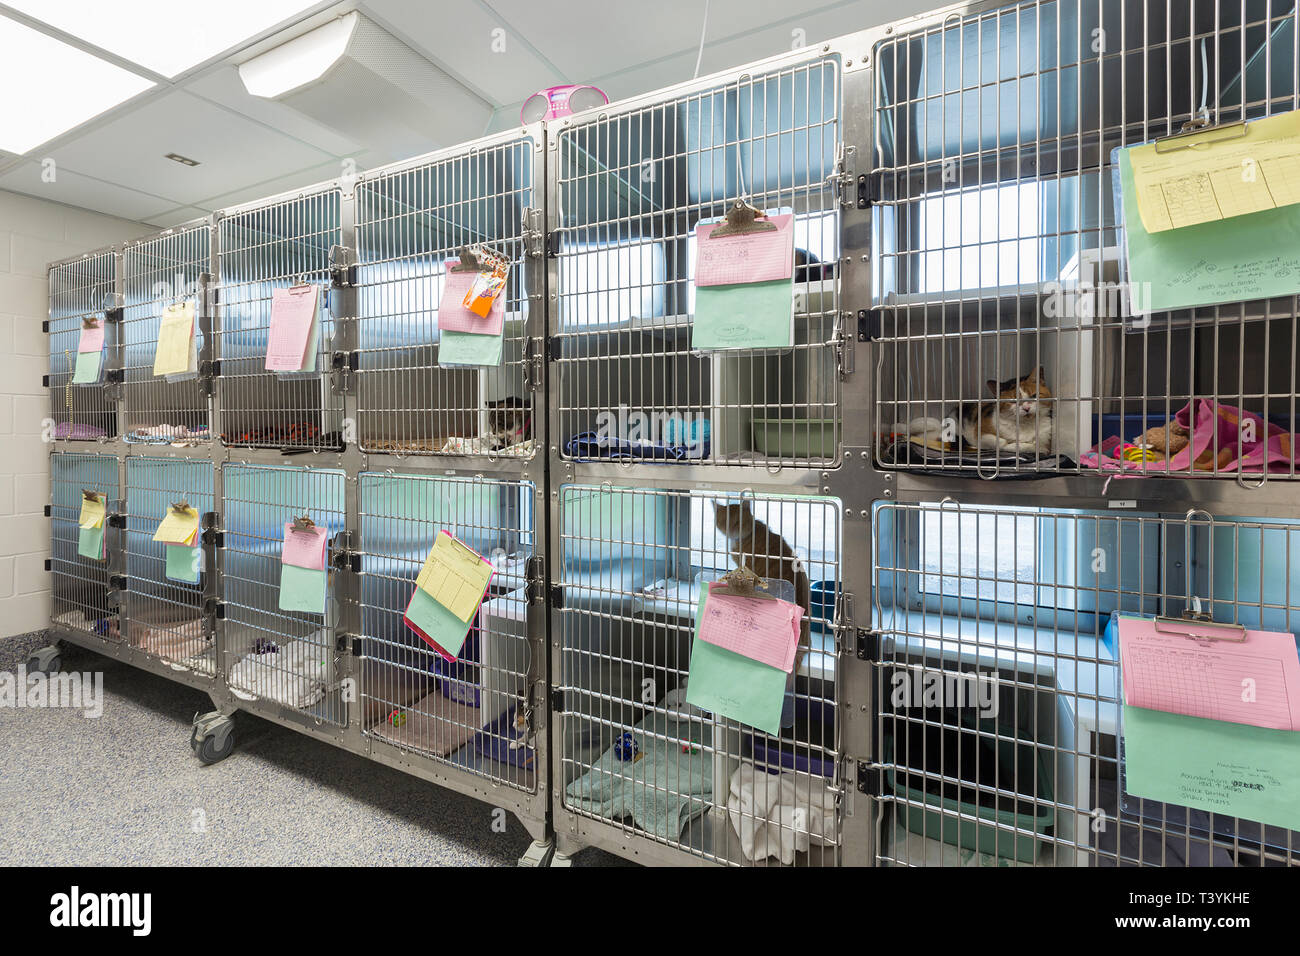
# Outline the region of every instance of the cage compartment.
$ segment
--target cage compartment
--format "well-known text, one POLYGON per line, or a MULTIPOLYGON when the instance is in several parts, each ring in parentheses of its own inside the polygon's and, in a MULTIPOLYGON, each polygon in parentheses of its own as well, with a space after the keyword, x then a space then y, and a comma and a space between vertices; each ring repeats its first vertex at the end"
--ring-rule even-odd
POLYGON ((272 466, 225 464, 223 468, 223 505, 224 541, 221 552, 224 619, 222 633, 223 666, 229 687, 242 699, 260 699, 341 727, 348 722, 348 703, 339 678, 336 643, 338 612, 335 575, 331 569, 324 615, 280 610, 281 554, 285 524, 306 513, 318 527, 328 528, 331 555, 344 528, 344 473, 340 471, 272 466))
MULTIPOLYGON (((830 622, 813 621, 808 633, 811 646, 786 689, 787 728, 776 738, 724 717, 695 711, 685 703, 698 598, 704 582, 736 566, 726 538, 718 532, 714 496, 695 492, 565 485, 559 495, 561 608, 558 613, 560 674, 566 709, 559 724, 562 803, 568 811, 602 821, 627 834, 645 835, 690 854, 719 862, 766 865, 777 858, 746 859, 737 827, 762 827, 762 815, 730 793, 732 781, 770 778, 810 813, 827 809, 841 781, 821 772, 837 765, 835 647, 830 622), (628 734, 645 758, 619 760, 620 745, 628 734)), ((746 508, 760 521, 766 521, 808 567, 810 576, 836 590, 839 578, 840 505, 829 498, 748 496, 716 499, 719 504, 746 508)), ((839 858, 837 816, 828 812, 826 839, 795 855, 799 865, 829 865, 839 858)), ((780 575, 782 566, 775 557, 770 566, 780 575)))
POLYGON ((528 210, 535 205, 533 175, 534 139, 523 134, 498 145, 485 145, 410 167, 370 175, 357 184, 360 369, 358 380, 359 440, 364 450, 405 454, 533 455, 532 392, 527 376, 529 296, 524 220, 528 210), (505 320, 502 364, 498 367, 464 368, 439 366, 437 315, 450 263, 458 259, 463 248, 483 244, 507 257, 512 263, 504 296, 505 320))
POLYGON ((50 456, 51 476, 52 573, 51 624, 81 632, 109 641, 121 641, 122 621, 118 603, 109 601, 113 530, 105 517, 105 561, 98 561, 78 555, 79 521, 83 489, 95 491, 104 496, 108 516, 120 511, 119 464, 117 457, 56 452, 50 456))
POLYGON ((559 229, 557 319, 560 454, 571 461, 607 458, 814 467, 839 459, 839 200, 833 177, 842 130, 840 76, 837 58, 829 57, 778 68, 613 116, 571 120, 558 134, 559 229), (759 208, 796 216, 793 348, 705 353, 691 350, 696 224, 721 215, 741 193, 759 208))
POLYGON ((530 685, 543 673, 532 658, 529 641, 528 566, 535 549, 534 484, 524 481, 368 473, 361 475, 362 608, 361 705, 364 733, 374 739, 527 791, 536 787, 536 749, 514 725, 514 716, 542 703, 529 698, 530 685), (402 621, 417 575, 440 531, 446 531, 492 562, 494 570, 486 597, 472 621, 466 643, 453 663, 435 652, 402 621))
POLYGON ((223 441, 226 445, 298 449, 336 449, 342 447, 342 397, 333 390, 331 376, 336 291, 331 289, 330 250, 342 244, 340 194, 336 186, 218 215, 219 286, 219 357, 218 398, 223 441), (283 373, 265 370, 273 291, 308 282, 319 287, 319 333, 314 372, 283 373))
POLYGON ((86 317, 106 320, 117 306, 117 254, 112 250, 105 250, 51 266, 49 270, 49 373, 51 438, 93 441, 116 437, 118 429, 116 405, 105 387, 118 334, 116 323, 105 321, 105 334, 99 381, 93 384, 73 384, 81 328, 86 317))

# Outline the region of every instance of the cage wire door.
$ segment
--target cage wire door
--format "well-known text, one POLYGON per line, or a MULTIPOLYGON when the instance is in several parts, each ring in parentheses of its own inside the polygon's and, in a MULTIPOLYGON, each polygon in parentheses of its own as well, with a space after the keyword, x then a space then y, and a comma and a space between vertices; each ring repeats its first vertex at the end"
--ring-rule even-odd
POLYGON ((219 215, 218 223, 219 277, 219 367, 218 388, 223 442, 229 446, 324 450, 342 448, 342 400, 331 385, 333 318, 331 303, 330 248, 342 244, 340 190, 334 186, 219 215), (319 327, 312 370, 298 373, 266 370, 273 292, 303 284, 316 286, 319 327))
POLYGON ((1290 297, 1136 314, 1120 262, 1128 262, 1114 150, 1176 134, 1192 117, 1229 125, 1299 108, 1295 0, 1210 0, 1185 5, 1141 0, 1028 0, 944 17, 877 43, 873 228, 873 314, 877 343, 877 461, 884 467, 994 478, 1100 473, 1263 480, 1296 478, 1296 297, 1290 297), (1120 442, 1150 445, 1149 456, 1124 459, 1120 442))
POLYGON ((1272 631, 1300 632, 1300 524, 1290 520, 1213 518, 1200 511, 1180 516, 1024 508, 970 507, 947 501, 940 504, 881 504, 874 510, 875 610, 881 641, 876 667, 877 749, 883 784, 878 863, 910 866, 1254 866, 1300 864, 1300 834, 1278 826, 1152 799, 1125 791, 1124 734, 1115 616, 1178 616, 1200 609, 1219 622, 1272 631))
POLYGON ((125 437, 128 442, 156 444, 196 444, 209 441, 209 395, 197 372, 171 376, 154 376, 153 368, 163 310, 176 303, 193 302, 195 311, 194 328, 196 355, 202 358, 207 347, 207 335, 200 318, 206 314, 205 287, 202 279, 211 269, 211 227, 206 221, 127 244, 123 252, 124 311, 122 327, 123 347, 125 437))
POLYGON ((534 205, 535 137, 524 133, 495 144, 480 145, 391 170, 368 173, 355 189, 357 209, 359 374, 358 379, 359 441, 364 451, 403 454, 480 455, 531 458, 534 453, 529 338, 530 267, 526 259, 525 220, 534 205), (511 263, 504 298, 504 327, 499 365, 442 365, 438 316, 451 268, 460 261, 462 249, 482 246, 501 254, 511 263))
POLYGON ((841 824, 844 798, 837 707, 835 600, 840 593, 841 503, 833 498, 765 495, 719 496, 696 492, 567 485, 559 490, 559 578, 563 592, 556 620, 559 633, 558 679, 564 702, 559 724, 561 808, 609 829, 584 828, 584 834, 652 843, 713 862, 737 865, 835 865, 842 859, 841 824), (687 701, 697 612, 703 588, 740 563, 766 579, 770 593, 804 606, 806 620, 794 669, 788 677, 777 671, 772 692, 781 698, 781 730, 775 736, 718 713, 708 713, 687 701))
POLYGON ((566 460, 678 461, 703 464, 819 467, 838 461, 841 446, 839 277, 840 205, 837 166, 843 136, 841 70, 838 55, 792 61, 631 109, 569 118, 559 124, 555 182, 558 301, 552 337, 558 344, 556 384, 560 457, 566 460), (700 350, 692 348, 697 260, 696 225, 719 218, 740 198, 770 215, 792 214, 795 252, 792 348, 700 350))
POLYGON ((121 640, 121 619, 117 603, 109 600, 113 532, 105 518, 103 532, 105 539, 101 558, 88 546, 83 557, 79 521, 84 490, 97 492, 105 502, 107 515, 116 513, 120 504, 118 458, 57 452, 51 455, 52 583, 51 624, 112 641, 121 640))
POLYGON ((334 573, 328 570, 324 614, 281 609, 282 553, 286 524, 306 514, 318 528, 327 528, 332 553, 336 536, 345 530, 345 474, 340 471, 269 466, 227 464, 223 469, 223 515, 222 582, 225 615, 221 646, 228 685, 240 699, 261 699, 339 726, 347 725, 347 697, 335 640, 339 611, 334 573))
POLYGON ((545 662, 532 659, 529 622, 543 610, 530 602, 529 566, 535 547, 535 485, 524 481, 368 473, 360 475, 362 570, 361 710, 364 733, 378 745, 388 745, 524 791, 536 791, 539 759, 533 732, 539 725, 545 662), (439 653, 403 622, 418 573, 438 535, 445 531, 490 561, 494 568, 487 595, 469 623, 468 634, 454 661, 439 653))
POLYGON ((105 386, 115 339, 113 324, 105 321, 107 312, 116 307, 117 257, 113 250, 105 250, 51 266, 49 273, 49 380, 53 439, 94 440, 116 437, 118 428, 116 406, 105 386), (105 323, 105 335, 98 376, 91 382, 73 384, 81 332, 85 319, 96 319, 105 323))
POLYGON ((201 529, 195 548, 167 545, 152 540, 160 523, 174 505, 183 502, 203 516, 214 511, 213 485, 214 467, 210 461, 132 456, 127 459, 125 548, 127 581, 126 613, 128 642, 147 654, 205 675, 216 675, 217 659, 212 623, 204 614, 204 588, 206 568, 201 529))

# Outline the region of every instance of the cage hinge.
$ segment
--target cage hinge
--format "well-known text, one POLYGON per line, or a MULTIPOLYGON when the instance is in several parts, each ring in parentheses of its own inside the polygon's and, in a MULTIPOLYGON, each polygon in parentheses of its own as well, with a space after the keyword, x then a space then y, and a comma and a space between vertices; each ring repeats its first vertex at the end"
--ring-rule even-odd
POLYGON ((544 604, 545 594, 545 577, 544 558, 539 555, 534 555, 528 559, 527 570, 526 602, 531 605, 544 604))
POLYGON ((546 239, 544 228, 544 211, 539 208, 526 207, 523 211, 522 222, 526 254, 530 256, 540 256, 547 252, 546 239))
POLYGON ((50 387, 50 376, 47 374, 42 376, 42 387, 50 387))
POLYGON ((548 361, 555 362, 560 360, 562 352, 562 341, 560 337, 555 336, 547 339, 546 344, 546 353, 548 361))
POLYGON ((106 384, 122 384, 124 380, 125 369, 109 369, 104 372, 104 379, 106 384))
POLYGON ((220 548, 224 548, 224 532, 217 530, 216 528, 210 527, 203 532, 203 541, 205 545, 220 548))
POLYGON ((336 633, 335 648, 337 654, 344 654, 349 653, 351 648, 355 642, 355 637, 349 633, 343 632, 336 633))
POLYGON ((854 177, 855 202, 856 208, 864 210, 869 208, 879 201, 880 195, 877 177, 864 173, 857 173, 854 177))
POLYGON ((549 588, 550 603, 553 608, 560 609, 564 608, 564 589, 562 585, 554 584, 549 588))
POLYGON ((537 390, 541 388, 543 383, 543 372, 545 351, 543 341, 540 337, 531 337, 528 341, 526 362, 524 372, 525 385, 531 390, 537 390))
POLYGON ((125 514, 115 513, 107 516, 106 520, 109 527, 121 529, 125 529, 127 525, 127 519, 125 514))
POLYGON ((872 765, 865 761, 859 761, 857 765, 856 783, 857 791, 867 796, 876 797, 883 796, 883 775, 881 767, 872 765))
POLYGON ((107 323, 119 323, 123 321, 124 313, 124 308, 120 306, 112 308, 105 309, 104 318, 107 323))
POLYGON ((204 613, 209 617, 215 619, 225 619, 226 615, 225 610, 225 602, 215 598, 209 598, 205 601, 204 608, 204 613))
POLYGON ((856 632, 856 655, 859 660, 873 662, 880 662, 881 636, 879 632, 858 628, 856 632))
POLYGON ((331 284, 335 289, 344 289, 356 286, 358 277, 355 251, 349 247, 335 244, 331 246, 329 254, 329 268, 331 284))
POLYGON ((199 370, 200 376, 206 379, 214 379, 220 377, 222 373, 222 360, 218 359, 214 360, 204 360, 200 362, 199 370))
POLYGON ((108 577, 108 582, 110 589, 119 591, 126 590, 128 583, 128 576, 124 574, 113 574, 108 577))
POLYGON ((47 334, 50 330, 50 324, 49 320, 42 320, 42 332, 47 334))
POLYGON ((561 235, 559 231, 552 231, 546 234, 546 257, 550 259, 558 258, 561 244, 561 235))
POLYGON ((51 558, 45 558, 43 563, 44 565, 44 570, 48 572, 52 571, 53 565, 51 558))
POLYGON ((52 517, 52 505, 46 504, 43 508, 43 513, 45 517, 52 517))
POLYGON ((857 342, 870 342, 879 339, 882 333, 883 317, 879 311, 873 310, 858 310, 857 315, 857 342))
POLYGON ((355 573, 360 573, 362 565, 362 557, 360 553, 345 549, 340 549, 333 554, 331 563, 336 570, 349 571, 355 573))
POLYGON ((363 642, 361 637, 356 635, 350 635, 350 655, 358 658, 362 656, 363 642))
POLYGON ((356 372, 359 368, 359 352, 355 351, 334 351, 331 358, 333 368, 339 371, 356 372))
POLYGON ((550 692, 549 697, 551 713, 560 714, 565 713, 565 698, 564 691, 559 688, 553 688, 550 692))

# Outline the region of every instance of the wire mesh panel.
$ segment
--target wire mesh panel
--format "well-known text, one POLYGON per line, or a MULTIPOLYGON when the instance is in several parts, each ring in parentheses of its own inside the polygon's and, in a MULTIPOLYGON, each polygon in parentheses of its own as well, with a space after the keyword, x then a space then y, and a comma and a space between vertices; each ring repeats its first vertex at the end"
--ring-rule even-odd
POLYGON ((104 498, 108 515, 116 513, 119 503, 118 461, 115 457, 61 453, 56 453, 51 456, 52 578, 51 621, 54 625, 87 633, 109 640, 120 640, 120 615, 117 607, 109 602, 110 576, 109 530, 105 519, 103 558, 95 556, 93 548, 87 548, 88 554, 81 555, 79 521, 84 490, 97 492, 104 498))
POLYGON ((843 793, 837 720, 835 607, 840 588, 841 506, 832 498, 749 495, 719 498, 703 493, 570 485, 560 488, 560 579, 563 589, 559 623, 564 701, 560 745, 564 809, 608 824, 621 839, 641 838, 716 862, 746 865, 832 865, 841 859, 840 825, 843 793), (697 609, 707 583, 742 565, 766 580, 769 591, 801 605, 807 611, 794 667, 788 677, 777 672, 774 693, 781 701, 780 732, 774 736, 724 715, 704 711, 687 700, 692 668, 697 609))
POLYGON ((207 222, 171 231, 127 245, 123 253, 124 305, 123 330, 124 411, 127 442, 191 444, 209 441, 209 399, 204 385, 196 372, 172 376, 154 376, 153 368, 163 310, 174 303, 190 301, 195 305, 194 329, 196 354, 201 355, 206 344, 199 318, 203 288, 200 277, 209 272, 211 232, 207 222))
MULTIPOLYGON (((1256 866, 1300 863, 1300 832, 1150 798, 1126 790, 1132 767, 1125 764, 1123 708, 1118 669, 1118 615, 1152 618, 1201 611, 1214 621, 1273 631, 1300 633, 1300 524, 1290 521, 1142 514, 961 506, 944 504, 884 504, 875 510, 875 616, 882 639, 875 684, 884 814, 878 848, 879 862, 896 865, 1256 866)), ((1181 732, 1199 742, 1208 736, 1195 728, 1181 732)))
POLYGON ((536 790, 537 759, 533 737, 533 710, 545 704, 530 694, 545 671, 545 662, 532 660, 529 642, 529 562, 534 550, 534 486, 527 482, 364 473, 360 478, 362 563, 362 652, 361 697, 365 734, 377 740, 526 791, 536 790), (487 595, 471 621, 468 636, 454 661, 440 654, 405 625, 403 617, 415 586, 415 579, 439 533, 446 531, 492 562, 493 572, 487 595))
POLYGON ((330 249, 341 244, 340 194, 337 188, 328 189, 226 214, 219 219, 219 316, 220 372, 218 387, 224 444, 284 448, 341 448, 342 403, 331 387, 333 318, 330 307, 330 249), (273 292, 304 283, 317 286, 319 328, 312 372, 268 372, 266 366, 273 292))
MULTIPOLYGON (((1297 88, 1296 4, 1291 0, 1221 0, 1175 5, 1159 0, 1032 0, 938 22, 877 45, 873 291, 878 353, 877 458, 886 467, 965 473, 991 478, 1062 473, 1129 472, 1154 476, 1296 478, 1296 297, 1292 296, 1150 313, 1128 293, 1129 234, 1118 211, 1117 149, 1168 137, 1194 118, 1227 125, 1300 107, 1297 88)), ((1260 293, 1259 279, 1240 277, 1241 297, 1260 293)), ((1285 267, 1285 253, 1264 272, 1285 267)))
POLYGON ((206 569, 201 542, 194 549, 161 544, 152 539, 172 505, 184 502, 203 515, 214 511, 213 489, 214 465, 210 462, 130 456, 127 460, 126 514, 127 632, 129 643, 154 656, 205 674, 216 674, 216 652, 211 621, 204 615, 204 580, 206 569), (172 547, 183 549, 171 555, 172 547))
POLYGON ((842 134, 840 68, 835 56, 752 74, 655 104, 589 120, 575 118, 558 134, 558 327, 558 405, 561 454, 570 459, 690 460, 722 464, 776 464, 811 467, 837 460, 840 445, 839 310, 839 196, 835 173, 842 134), (697 223, 722 215, 740 197, 769 214, 792 214, 795 246, 793 348, 693 351, 697 223))
POLYGON ((393 171, 368 174, 357 186, 359 379, 359 439, 364 450, 420 454, 488 454, 530 457, 533 453, 530 385, 526 379, 528 298, 525 263, 524 216, 534 204, 532 176, 535 144, 531 135, 393 171), (512 262, 504 295, 505 321, 500 366, 440 367, 438 311, 451 265, 458 261, 462 248, 486 245, 512 262))
POLYGON ((344 473, 337 471, 254 465, 225 465, 223 471, 223 512, 222 585, 225 608, 222 649, 227 681, 237 695, 274 702, 333 724, 347 724, 346 699, 335 640, 339 609, 332 572, 325 597, 325 614, 281 610, 282 551, 286 524, 305 514, 319 527, 327 528, 331 543, 344 527, 344 473))
MULTIPOLYGON (((103 384, 107 352, 102 356, 99 374, 95 381, 82 384, 73 384, 83 320, 90 318, 105 319, 105 311, 115 306, 116 254, 110 250, 84 256, 77 260, 52 266, 49 272, 49 320, 51 416, 54 424, 53 437, 60 439, 95 440, 115 436, 117 432, 116 409, 103 384)), ((113 340, 112 328, 105 326, 105 344, 110 345, 113 340)))

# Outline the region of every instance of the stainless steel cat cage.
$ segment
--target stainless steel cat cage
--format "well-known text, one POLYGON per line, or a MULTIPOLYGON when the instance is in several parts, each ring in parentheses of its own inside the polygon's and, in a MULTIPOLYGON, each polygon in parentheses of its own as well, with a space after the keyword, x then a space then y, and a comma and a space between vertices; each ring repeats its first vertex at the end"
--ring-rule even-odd
POLYGON ((57 629, 96 639, 101 643, 121 641, 121 581, 113 579, 119 568, 120 546, 115 537, 116 531, 105 517, 103 532, 105 540, 103 559, 93 554, 81 555, 79 545, 79 519, 84 491, 90 491, 102 496, 108 515, 121 511, 119 460, 113 456, 57 452, 51 456, 51 497, 52 549, 50 568, 52 573, 51 624, 57 629))
POLYGON ((998 6, 979 4, 923 19, 877 43, 873 142, 873 298, 867 320, 876 341, 877 385, 874 421, 878 462, 884 468, 989 478, 1019 478, 1069 474, 1229 478, 1254 484, 1298 475, 1291 437, 1297 429, 1296 297, 1137 315, 1125 281, 1125 236, 1111 151, 1177 133, 1188 119, 1203 117, 1216 126, 1300 108, 1294 2, 1256 0, 1170 4, 1113 0, 1085 3, 1035 1, 998 6), (1013 382, 1042 368, 1051 397, 1021 403, 1013 382), (961 420, 983 401, 992 420, 981 437, 961 420), (1151 458, 1123 460, 1117 443, 1152 444, 1151 458), (1273 431, 1285 448, 1250 454, 1273 431), (1171 439, 1147 432, 1168 426, 1180 433, 1171 439), (1000 392, 1007 398, 1000 421, 993 405, 1000 392))
POLYGON ((116 408, 109 391, 117 366, 117 327, 114 320, 120 318, 118 290, 118 257, 115 249, 105 249, 51 265, 49 269, 49 317, 46 327, 49 334, 49 373, 45 380, 50 390, 50 419, 44 432, 53 440, 95 441, 116 436, 118 432, 116 408), (83 382, 74 384, 82 327, 87 320, 101 322, 104 328, 104 343, 98 369, 83 382))
POLYGON ((210 440, 210 388, 197 371, 162 377, 153 375, 154 358, 164 309, 193 302, 196 363, 212 359, 209 291, 212 273, 211 222, 202 220, 124 244, 122 256, 123 289, 122 354, 124 437, 129 442, 160 444, 205 442, 210 440))
POLYGON ((447 150, 418 160, 362 174, 355 187, 357 252, 357 349, 355 359, 359 415, 357 440, 364 451, 400 455, 421 454, 530 458, 535 453, 531 392, 541 384, 542 299, 542 270, 527 253, 541 242, 543 145, 539 126, 447 150), (510 264, 502 305, 503 327, 498 364, 472 367, 440 345, 439 305, 463 253, 474 256, 486 251, 504 257, 510 264))

